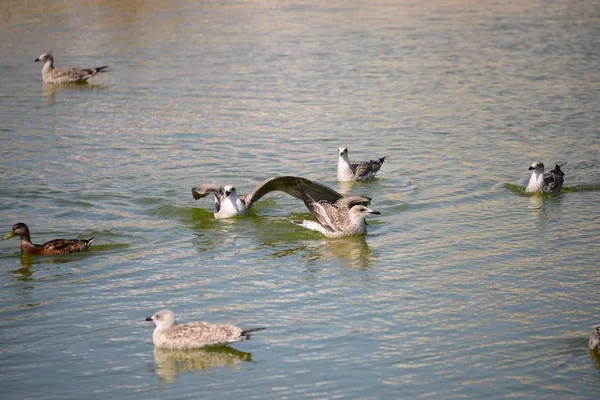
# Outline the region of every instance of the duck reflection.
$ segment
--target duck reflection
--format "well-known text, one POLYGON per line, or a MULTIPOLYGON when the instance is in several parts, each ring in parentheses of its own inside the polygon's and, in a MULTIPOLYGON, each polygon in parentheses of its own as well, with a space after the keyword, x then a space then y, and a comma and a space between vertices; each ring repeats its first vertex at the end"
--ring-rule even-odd
POLYGON ((30 269, 33 264, 32 256, 24 253, 21 257, 21 268, 10 271, 16 276, 17 280, 22 281, 29 281, 33 280, 32 275, 35 273, 30 269))
MULTIPOLYGON (((33 256, 28 254, 22 254, 21 257, 21 264, 22 268, 16 271, 26 270, 30 270, 29 269, 33 264, 33 256)), ((31 272, 30 271, 29 273, 25 275, 29 276, 33 273, 31 272)))
POLYGON ((186 372, 208 370, 214 368, 227 366, 232 368, 244 362, 252 362, 252 353, 242 352, 227 346, 219 346, 190 350, 171 350, 154 347, 155 366, 154 370, 161 380, 172 382, 177 379, 177 375, 181 372, 186 372))
POLYGON ((368 244, 364 235, 360 236, 355 236, 345 237, 333 240, 324 241, 321 245, 314 249, 315 254, 317 258, 329 257, 333 256, 347 263, 349 266, 366 268, 372 265, 373 251, 368 244))
MULTIPOLYGON (((35 265, 56 264, 64 264, 75 260, 85 258, 79 254, 73 254, 54 256, 44 256, 24 254, 19 254, 20 258, 21 268, 9 271, 20 281, 31 281, 37 279, 33 276, 37 271, 33 268, 35 265)), ((61 276, 68 276, 74 274, 71 272, 63 272, 57 271, 58 273, 51 275, 45 275, 45 277, 52 276, 56 277, 61 276)), ((45 269, 48 271, 51 269, 45 269)))

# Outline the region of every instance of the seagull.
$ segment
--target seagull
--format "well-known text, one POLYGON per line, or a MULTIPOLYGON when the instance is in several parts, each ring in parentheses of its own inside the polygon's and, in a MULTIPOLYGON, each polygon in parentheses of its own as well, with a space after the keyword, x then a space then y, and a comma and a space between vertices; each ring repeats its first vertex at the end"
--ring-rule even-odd
POLYGON ((340 194, 338 199, 334 201, 322 200, 317 200, 313 198, 307 193, 302 191, 302 199, 311 214, 317 218, 318 222, 306 220, 300 221, 291 221, 295 224, 311 230, 317 231, 329 238, 337 238, 341 237, 366 234, 367 228, 365 217, 370 214, 379 214, 381 212, 368 208, 371 198, 364 196, 354 196, 344 197, 340 194))
POLYGON ((594 327, 594 330, 591 335, 589 341, 589 346, 590 350, 594 350, 595 349, 600 350, 600 325, 594 327))
POLYGON ((338 181, 356 181, 369 179, 374 177, 384 163, 386 157, 375 159, 368 161, 364 161, 357 163, 351 163, 348 156, 348 149, 344 147, 338 148, 339 154, 337 177, 338 181))
POLYGON ((247 329, 241 329, 235 326, 231 325, 214 324, 206 322, 195 322, 184 324, 177 324, 175 314, 169 310, 161 310, 152 316, 144 318, 147 321, 154 321, 156 325, 153 335, 153 343, 158 348, 178 350, 201 348, 206 346, 225 345, 231 343, 250 339, 250 333, 266 329, 263 327, 247 329))
POLYGON ((20 249, 23 254, 54 255, 73 253, 87 250, 92 244, 94 237, 87 239, 57 239, 49 241, 41 245, 35 244, 31 242, 29 229, 27 225, 21 222, 14 225, 9 233, 4 236, 2 240, 6 240, 14 236, 18 236, 21 238, 20 249))
POLYGON ((525 190, 527 192, 559 192, 563 186, 564 174, 560 168, 567 163, 560 164, 556 164, 554 169, 548 172, 544 173, 544 164, 539 161, 535 161, 528 169, 533 171, 528 184, 525 190))
POLYGON ((49 84, 74 83, 85 83, 92 77, 99 73, 106 72, 105 69, 109 67, 107 66, 86 69, 66 68, 54 68, 54 60, 53 55, 49 52, 40 55, 34 62, 42 61, 44 64, 42 72, 43 82, 49 84))
POLYGON ((318 200, 336 201, 341 195, 332 189, 324 185, 301 177, 287 176, 280 176, 268 179, 256 185, 249 194, 238 198, 236 188, 232 185, 221 186, 217 184, 205 184, 192 188, 192 194, 195 200, 208 196, 210 193, 214 193, 215 199, 214 217, 218 219, 225 218, 231 218, 240 215, 248 214, 249 210, 255 202, 271 191, 282 191, 296 198, 301 199, 301 190, 305 191, 318 200))

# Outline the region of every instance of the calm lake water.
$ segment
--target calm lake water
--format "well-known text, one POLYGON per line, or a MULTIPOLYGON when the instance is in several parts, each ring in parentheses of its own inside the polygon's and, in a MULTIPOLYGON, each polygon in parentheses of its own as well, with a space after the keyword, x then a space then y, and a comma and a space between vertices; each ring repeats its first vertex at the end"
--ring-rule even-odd
POLYGON ((0 5, 0 227, 4 235, 16 221, 28 223, 35 243, 62 237, 97 237, 91 252, 57 257, 21 257, 17 238, 0 242, 0 387, 3 398, 143 399, 222 398, 596 398, 600 392, 600 354, 588 351, 587 339, 600 320, 600 3, 583 1, 383 1, 313 2, 263 1, 4 1, 0 5), (215 221, 210 198, 194 202, 189 188, 201 183, 235 184, 242 195, 266 177, 287 174, 306 176, 346 193, 370 195, 381 215, 370 218, 368 235, 331 241, 289 222, 310 216, 301 202, 276 192, 259 202, 250 217, 215 221), (164 307, 176 311, 181 322, 202 320, 268 328, 248 341, 226 348, 189 352, 155 351, 151 339, 154 326, 143 319, 164 307), (52 49, 58 66, 112 66, 90 86, 44 88, 37 56, 52 49), (350 185, 336 183, 337 147, 348 146, 352 160, 390 156, 376 180, 350 185), (567 161, 565 192, 550 196, 523 194, 530 164, 539 159, 549 166, 567 161))

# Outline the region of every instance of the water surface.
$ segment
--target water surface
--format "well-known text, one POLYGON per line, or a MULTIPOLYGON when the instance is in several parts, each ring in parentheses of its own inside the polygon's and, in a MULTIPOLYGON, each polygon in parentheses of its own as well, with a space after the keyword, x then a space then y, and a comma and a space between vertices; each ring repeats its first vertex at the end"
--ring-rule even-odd
POLYGON ((60 237, 97 237, 91 252, 57 257, 20 257, 16 238, 0 243, 0 342, 2 346, 0 384, 5 398, 369 398, 595 398, 600 391, 600 355, 586 348, 592 326, 600 323, 600 132, 599 5, 593 2, 500 1, 489 4, 446 1, 422 2, 219 2, 167 1, 21 2, 8 0, 0 4, 0 82, 0 217, 3 233, 19 220, 28 224, 37 243, 60 237), (194 202, 189 188, 203 182, 233 183, 242 194, 270 175, 304 175, 347 193, 369 195, 381 216, 369 219, 369 235, 330 241, 289 222, 310 216, 300 202, 279 193, 259 201, 250 217, 215 221, 210 198, 194 202), (150 326, 143 318, 163 308, 173 309, 182 321, 203 320, 269 328, 250 341, 207 351, 170 353, 153 349, 150 326), (41 84, 41 65, 32 61, 44 51, 53 50, 57 66, 111 65, 111 72, 95 78, 92 85, 54 88, 41 84), (348 146, 352 160, 389 156, 376 180, 342 185, 335 181, 338 146, 348 146), (531 162, 539 159, 549 166, 567 161, 564 193, 543 196, 523 194, 531 162))

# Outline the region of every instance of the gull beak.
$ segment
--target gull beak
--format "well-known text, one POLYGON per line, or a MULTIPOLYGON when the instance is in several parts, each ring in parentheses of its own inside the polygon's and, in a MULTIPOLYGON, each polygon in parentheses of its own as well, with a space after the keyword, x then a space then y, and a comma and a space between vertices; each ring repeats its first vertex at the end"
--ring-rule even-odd
POLYGON ((371 214, 379 215, 381 214, 380 212, 376 210, 368 209, 370 211, 367 211, 371 214))
POLYGON ((531 166, 530 165, 529 170, 534 170, 535 168, 531 166))
POLYGON ((145 321, 153 321, 151 316, 149 316, 145 318, 145 321))
POLYGON ((34 62, 36 62, 41 61, 39 57, 35 59, 34 62))

